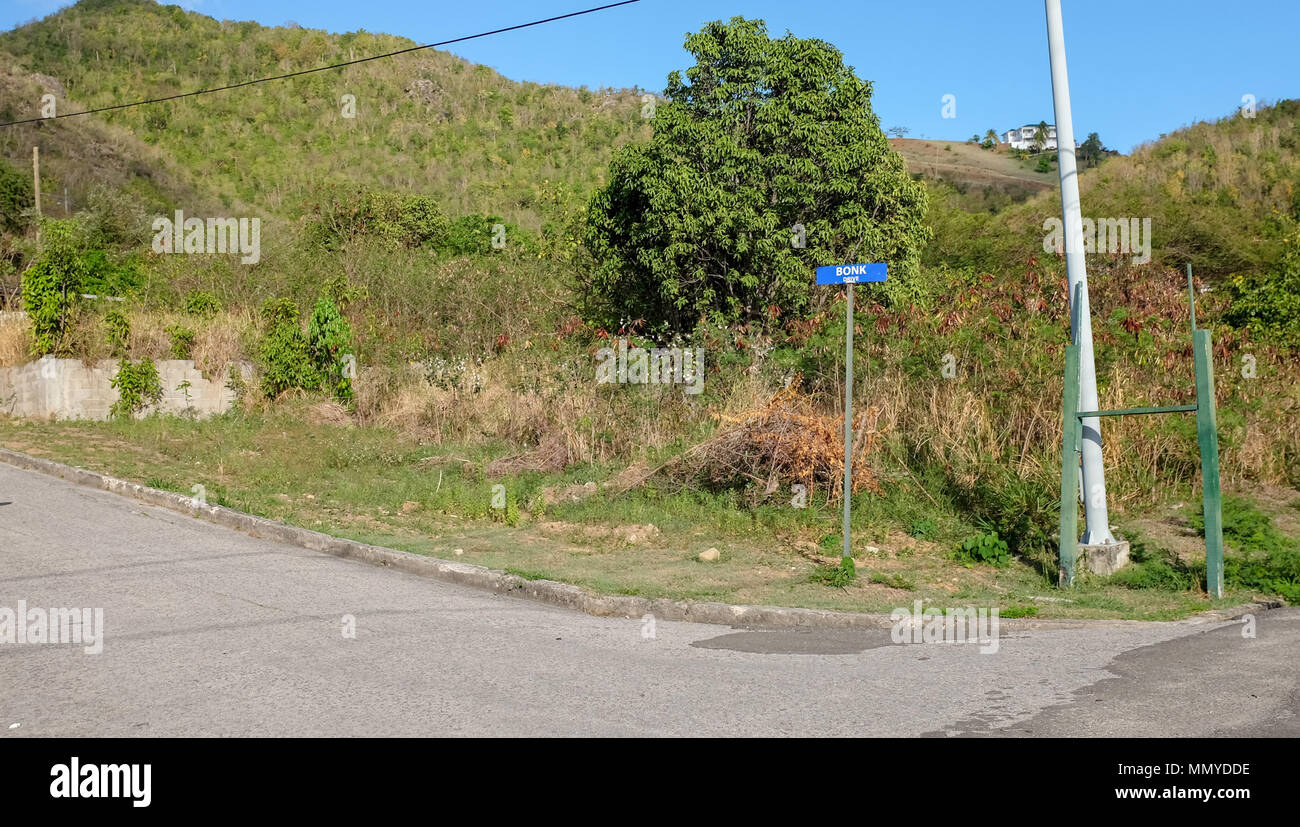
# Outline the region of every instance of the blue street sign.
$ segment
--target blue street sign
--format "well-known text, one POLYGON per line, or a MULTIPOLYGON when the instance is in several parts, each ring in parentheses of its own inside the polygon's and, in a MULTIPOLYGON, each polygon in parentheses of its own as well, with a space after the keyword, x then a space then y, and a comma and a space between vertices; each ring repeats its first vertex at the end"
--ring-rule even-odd
POLYGON ((841 284, 850 284, 868 282, 884 282, 887 278, 887 263, 867 263, 859 264, 820 266, 816 270, 816 283, 820 285, 841 284))

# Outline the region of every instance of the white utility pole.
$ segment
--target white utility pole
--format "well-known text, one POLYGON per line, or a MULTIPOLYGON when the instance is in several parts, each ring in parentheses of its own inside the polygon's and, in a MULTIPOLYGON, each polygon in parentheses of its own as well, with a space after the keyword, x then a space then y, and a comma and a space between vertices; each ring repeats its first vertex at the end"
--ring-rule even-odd
MULTIPOLYGON (((1060 0, 1045 0, 1050 63, 1056 125, 1058 164, 1059 169, 1073 342, 1080 348, 1079 396, 1078 411, 1099 411, 1088 292, 1076 158, 1060 0)), ((1109 529, 1099 417, 1089 417, 1082 420, 1082 492, 1085 506, 1086 526, 1082 544, 1104 544, 1115 542, 1109 529)))

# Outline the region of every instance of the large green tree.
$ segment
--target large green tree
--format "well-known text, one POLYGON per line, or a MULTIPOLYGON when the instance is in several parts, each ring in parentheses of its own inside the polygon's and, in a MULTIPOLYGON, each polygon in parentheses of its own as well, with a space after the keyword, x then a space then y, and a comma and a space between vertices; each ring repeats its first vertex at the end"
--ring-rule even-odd
POLYGON ((598 264, 585 284, 590 317, 607 324, 641 320, 652 334, 690 332, 704 317, 720 323, 800 317, 818 309, 832 291, 814 289, 814 266, 865 261, 888 261, 895 296, 917 278, 919 254, 927 240, 925 188, 909 176, 902 157, 892 150, 871 107, 872 84, 857 77, 836 48, 821 40, 768 36, 764 22, 736 17, 726 23, 717 20, 685 39, 685 47, 697 60, 693 68, 670 74, 663 100, 648 102, 642 113, 652 118, 653 138, 624 147, 612 161, 607 184, 594 195, 588 209, 586 241, 598 264))

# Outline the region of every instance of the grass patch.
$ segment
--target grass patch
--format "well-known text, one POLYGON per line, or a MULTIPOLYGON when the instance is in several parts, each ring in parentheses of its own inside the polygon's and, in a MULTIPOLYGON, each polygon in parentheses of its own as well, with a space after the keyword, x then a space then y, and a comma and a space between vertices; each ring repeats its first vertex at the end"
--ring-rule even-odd
POLYGON ((876 583, 897 589, 908 591, 913 591, 917 588, 914 580, 901 574, 891 574, 883 572, 873 572, 870 576, 870 583, 876 583))
POLYGON ((1039 607, 1035 606, 1009 606, 999 611, 1000 618, 1023 618, 1036 617, 1039 612, 1039 607))
MULTIPOLYGON (((301 413, 302 403, 283 402, 259 413, 234 413, 203 421, 166 417, 100 422, 30 422, 0 418, 0 445, 188 495, 203 484, 208 501, 342 537, 510 572, 524 578, 572 583, 600 593, 886 613, 897 607, 899 589, 925 601, 949 605, 955 597, 976 606, 1021 605, 1029 596, 1056 593, 1052 583, 1018 556, 1001 566, 955 565, 948 549, 974 529, 946 506, 937 508, 912 485, 885 486, 884 495, 863 495, 854 502, 854 551, 871 555, 871 574, 840 563, 839 509, 821 507, 753 509, 733 493, 649 486, 616 496, 598 487, 622 470, 614 464, 581 465, 558 473, 531 472, 488 479, 482 471, 492 459, 519 451, 505 442, 426 444, 409 434, 372 427, 307 423, 301 413), (597 482, 597 492, 578 502, 544 502, 543 491, 597 482), (516 526, 492 515, 492 485, 503 484, 517 509, 516 526), (710 545, 727 549, 721 560, 702 566, 695 557, 710 545), (934 541, 914 537, 909 530, 925 519, 933 522, 934 541)), ((1166 619, 1250 600, 1256 592, 1236 585, 1222 602, 1191 589, 1141 588, 1117 582, 1090 582, 1071 595, 1075 603, 1051 602, 1037 616, 1166 619)), ((1152 551, 1150 566, 1165 558, 1152 551)))

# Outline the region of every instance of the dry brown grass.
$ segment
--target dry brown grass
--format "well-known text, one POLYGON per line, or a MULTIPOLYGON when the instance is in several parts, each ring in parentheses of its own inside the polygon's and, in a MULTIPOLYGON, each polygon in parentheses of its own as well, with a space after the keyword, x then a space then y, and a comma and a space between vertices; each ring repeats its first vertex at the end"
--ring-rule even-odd
POLYGON ((162 314, 146 311, 129 311, 124 314, 130 326, 130 333, 128 339, 128 355, 134 359, 146 357, 157 360, 170 358, 171 346, 171 338, 165 328, 177 321, 176 314, 162 314))
POLYGON ((599 434, 617 425, 617 407, 603 401, 594 383, 558 384, 519 382, 520 366, 503 359, 469 369, 458 385, 443 387, 429 382, 418 367, 396 368, 361 368, 354 383, 357 417, 361 422, 408 432, 437 443, 498 439, 512 444, 543 449, 515 457, 526 466, 538 461, 549 467, 562 460, 565 465, 604 458, 637 445, 635 433, 620 433, 616 445, 608 445, 599 434))
MULTIPOLYGON (((252 323, 249 313, 225 313, 210 319, 198 319, 184 314, 146 310, 129 310, 124 312, 130 327, 126 356, 131 359, 147 357, 157 360, 172 359, 172 339, 166 328, 177 324, 194 330, 196 334, 192 355, 195 365, 210 378, 227 376, 230 364, 250 359, 244 348, 244 332, 252 323)), ((112 356, 104 314, 121 307, 102 305, 89 305, 79 309, 63 343, 61 352, 91 365, 112 356)), ((24 317, 6 316, 0 323, 0 366, 12 366, 30 361, 32 342, 30 321, 24 317)))
POLYGON ((324 425, 345 426, 352 423, 352 417, 346 408, 337 401, 325 400, 307 406, 305 417, 308 422, 314 425, 324 425))
POLYGON ((10 367, 26 363, 32 359, 32 341, 30 321, 24 316, 5 316, 0 321, 0 367, 10 367))
POLYGON ((230 364, 249 360, 249 354, 245 353, 243 343, 244 334, 254 323, 250 312, 220 313, 213 318, 189 324, 197 331, 191 355, 197 368, 207 376, 213 378, 227 375, 230 364))

